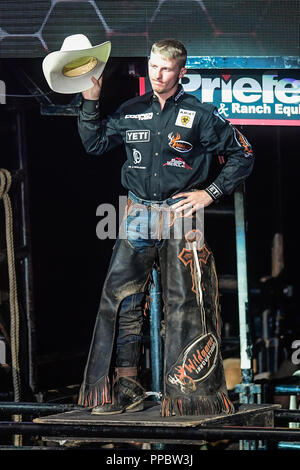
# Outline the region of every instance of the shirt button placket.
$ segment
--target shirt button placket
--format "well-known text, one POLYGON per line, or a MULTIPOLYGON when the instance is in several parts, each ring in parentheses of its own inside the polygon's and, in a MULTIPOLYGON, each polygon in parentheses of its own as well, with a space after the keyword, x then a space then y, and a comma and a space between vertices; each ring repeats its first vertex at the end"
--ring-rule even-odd
MULTIPOLYGON (((154 156, 155 156, 153 168, 154 183, 153 186, 153 196, 155 197, 160 196, 159 187, 159 167, 161 163, 160 161, 161 145, 161 131, 157 130, 156 135, 155 147, 159 151, 155 151, 154 156)), ((157 129, 160 129, 160 120, 161 113, 157 111, 155 114, 156 116, 155 122, 156 126, 156 130, 157 129)))

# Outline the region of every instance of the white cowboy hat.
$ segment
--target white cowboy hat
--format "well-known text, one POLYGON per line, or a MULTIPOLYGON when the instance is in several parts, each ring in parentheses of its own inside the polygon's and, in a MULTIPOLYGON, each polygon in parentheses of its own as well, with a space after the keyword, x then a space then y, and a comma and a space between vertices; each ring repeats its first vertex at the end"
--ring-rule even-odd
POLYGON ((44 59, 42 64, 43 72, 49 86, 53 91, 64 94, 70 94, 85 91, 93 86, 91 79, 93 75, 97 80, 101 76, 109 57, 111 49, 111 42, 108 41, 93 47, 87 37, 81 34, 75 34, 67 37, 64 41, 60 50, 48 54, 44 59))

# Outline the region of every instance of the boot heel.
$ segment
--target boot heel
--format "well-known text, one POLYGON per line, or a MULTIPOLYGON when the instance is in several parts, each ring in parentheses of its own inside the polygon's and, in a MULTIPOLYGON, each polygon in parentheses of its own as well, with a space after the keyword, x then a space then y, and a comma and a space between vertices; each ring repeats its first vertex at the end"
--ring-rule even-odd
POLYGON ((142 411, 144 408, 144 403, 142 402, 140 403, 139 403, 135 405, 130 405, 130 406, 126 408, 126 412, 133 412, 142 411))

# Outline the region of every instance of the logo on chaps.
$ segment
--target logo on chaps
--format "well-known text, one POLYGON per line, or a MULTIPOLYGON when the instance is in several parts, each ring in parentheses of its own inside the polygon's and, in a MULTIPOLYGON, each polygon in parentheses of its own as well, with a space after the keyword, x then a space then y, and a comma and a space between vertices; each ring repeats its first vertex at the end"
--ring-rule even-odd
POLYGON ((176 387, 180 388, 181 392, 185 393, 188 391, 196 391, 196 384, 207 378, 211 373, 214 370, 218 356, 218 343, 216 337, 211 333, 207 333, 199 338, 191 344, 181 353, 176 362, 172 367, 170 371, 167 375, 167 379, 168 383, 176 387))

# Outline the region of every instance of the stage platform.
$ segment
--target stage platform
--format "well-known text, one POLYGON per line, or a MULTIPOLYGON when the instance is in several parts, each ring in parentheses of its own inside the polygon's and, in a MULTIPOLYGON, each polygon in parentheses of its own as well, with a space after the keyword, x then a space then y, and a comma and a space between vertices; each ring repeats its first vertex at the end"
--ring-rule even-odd
POLYGON ((100 442, 105 443, 123 442, 130 443, 144 442, 166 444, 187 444, 200 445, 206 442, 202 440, 177 439, 173 432, 166 439, 146 438, 141 436, 135 437, 131 434, 134 428, 140 426, 149 428, 156 427, 172 428, 172 432, 176 428, 180 429, 185 428, 196 429, 200 427, 244 426, 265 427, 274 427, 274 411, 282 407, 277 404, 253 404, 249 405, 235 404, 236 412, 231 415, 222 414, 218 415, 202 416, 188 416, 182 417, 178 416, 163 418, 160 415, 160 407, 158 403, 152 402, 145 402, 145 408, 143 411, 113 415, 100 416, 91 414, 91 408, 82 409, 36 418, 33 421, 34 423, 64 425, 98 426, 103 428, 104 435, 100 437, 61 437, 57 438, 53 437, 43 437, 44 441, 54 442, 58 442, 64 445, 78 445, 86 443, 100 442), (114 427, 118 428, 126 426, 128 431, 128 437, 105 437, 105 426, 110 428, 114 427))

